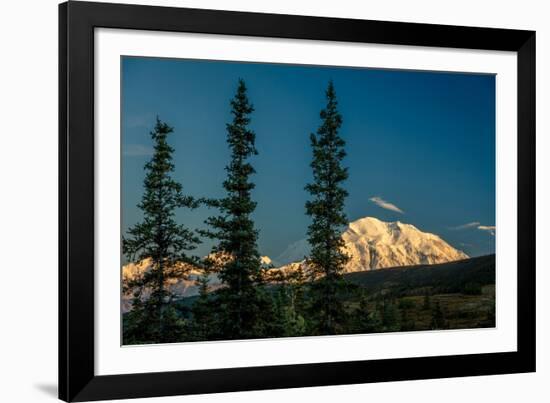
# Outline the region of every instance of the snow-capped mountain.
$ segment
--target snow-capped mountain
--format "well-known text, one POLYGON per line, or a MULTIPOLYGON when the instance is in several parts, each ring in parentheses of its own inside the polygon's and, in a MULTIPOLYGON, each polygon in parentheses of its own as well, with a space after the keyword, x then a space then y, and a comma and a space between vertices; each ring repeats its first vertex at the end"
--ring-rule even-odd
POLYGON ((347 272, 390 267, 423 264, 436 264, 469 258, 465 253, 454 248, 438 236, 434 234, 421 231, 411 224, 406 224, 398 221, 394 222, 385 222, 372 217, 366 217, 350 223, 342 236, 345 242, 345 249, 350 258, 346 268, 347 272))
MULTIPOLYGON (((442 263, 469 258, 466 254, 452 247, 437 235, 421 231, 412 225, 399 222, 385 222, 372 217, 365 217, 350 223, 342 235, 345 244, 344 249, 350 258, 345 268, 345 272, 352 272, 410 265, 442 263)), ((276 281, 278 274, 289 274, 296 273, 301 269, 307 274, 308 270, 304 260, 310 251, 310 246, 305 238, 290 245, 274 262, 267 256, 261 256, 262 267, 268 268, 268 281, 276 281)), ((176 268, 186 274, 183 278, 166 280, 166 286, 168 290, 181 297, 196 295, 198 291, 197 279, 201 273, 199 268, 181 263, 176 268)), ((128 284, 132 279, 136 279, 151 268, 151 259, 146 259, 137 263, 130 263, 122 267, 123 284, 128 284)), ((127 290, 123 294, 123 312, 127 311, 131 305, 133 290, 127 290)), ((220 280, 216 274, 209 274, 209 286, 212 291, 221 286, 220 280)), ((218 255, 210 255, 206 258, 215 261, 223 261, 229 257, 218 255)), ((147 297, 148 293, 146 289, 142 297, 147 297)))
MULTIPOLYGON (((179 278, 170 278, 165 280, 165 286, 168 291, 180 297, 186 297, 198 294, 199 290, 197 281, 202 273, 201 269, 192 265, 184 263, 178 263, 175 268, 183 275, 179 278)), ((136 280, 152 269, 152 259, 148 258, 135 263, 128 263, 122 267, 122 281, 125 286, 130 284, 132 280, 136 280)), ((131 302, 133 298, 134 289, 128 289, 124 286, 124 291, 122 297, 122 308, 123 312, 127 312, 131 307, 131 302)), ((221 287, 221 283, 217 274, 213 273, 209 275, 209 287, 211 291, 221 287)), ((273 267, 273 261, 267 256, 261 256, 260 260, 263 267, 273 267)), ((226 256, 210 254, 207 258, 215 262, 222 262, 228 259, 226 256)), ((146 298, 150 295, 150 290, 145 289, 142 294, 142 298, 146 298)))
MULTIPOLYGON (((350 258, 344 271, 349 272, 377 269, 389 267, 423 264, 435 264, 469 258, 465 253, 452 247, 437 235, 421 231, 411 224, 406 224, 398 221, 394 222, 385 222, 373 217, 365 217, 350 223, 342 235, 345 245, 344 249, 350 258)), ((293 262, 303 261, 304 257, 309 254, 310 249, 308 241, 304 239, 291 244, 276 260, 287 265, 293 262)))
MULTIPOLYGON (((170 278, 165 280, 165 288, 170 292, 179 296, 190 296, 198 294, 198 287, 197 280, 202 272, 197 268, 188 264, 180 263, 175 267, 183 274, 181 278, 170 278)), ((127 288, 131 281, 138 279, 152 269, 152 259, 148 258, 135 263, 128 263, 122 267, 122 281, 123 285, 122 304, 122 311, 127 312, 131 307, 133 296, 135 289, 131 288, 127 288)), ((212 288, 214 289, 218 287, 220 282, 215 274, 211 274, 209 277, 212 288)), ((142 294, 142 298, 147 298, 151 290, 145 289, 142 294)))

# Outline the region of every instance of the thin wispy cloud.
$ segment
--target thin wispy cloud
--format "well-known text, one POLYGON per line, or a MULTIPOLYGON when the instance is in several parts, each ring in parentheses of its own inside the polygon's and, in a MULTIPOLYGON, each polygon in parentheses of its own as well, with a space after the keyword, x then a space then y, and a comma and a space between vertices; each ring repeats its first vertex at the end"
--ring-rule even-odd
POLYGON ((479 222, 472 222, 468 223, 460 225, 454 227, 450 227, 449 229, 454 230, 463 230, 473 228, 480 226, 481 223, 479 222))
POLYGON ((129 145, 125 145, 123 151, 123 155, 129 157, 148 156, 152 156, 154 152, 153 148, 152 147, 140 144, 127 144, 129 145))
POLYGON ((460 230, 475 229, 487 232, 492 235, 495 235, 496 229, 496 227, 494 226, 481 225, 481 223, 476 221, 472 222, 471 222, 453 227, 449 227, 450 230, 460 230))
POLYGON ((369 200, 374 203, 378 206, 384 209, 388 210, 402 214, 404 214, 404 211, 402 210, 394 204, 384 200, 380 197, 376 196, 375 197, 371 197, 369 200))
POLYGON ((476 228, 479 230, 485 231, 489 233, 494 236, 496 231, 496 226, 490 226, 480 225, 476 228))

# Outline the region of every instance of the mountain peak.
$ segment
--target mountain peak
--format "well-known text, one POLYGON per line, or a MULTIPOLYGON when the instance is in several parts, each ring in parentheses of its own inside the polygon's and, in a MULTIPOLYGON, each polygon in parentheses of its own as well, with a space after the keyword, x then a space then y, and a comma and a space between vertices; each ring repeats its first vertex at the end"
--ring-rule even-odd
POLYGON ((388 267, 421 264, 432 264, 464 259, 469 256, 454 248, 435 234, 424 232, 411 224, 404 223, 400 221, 386 222, 373 217, 365 217, 351 222, 342 236, 345 243, 345 249, 350 258, 345 271, 356 271, 388 267))
POLYGON ((344 234, 351 236, 354 234, 360 237, 367 237, 381 241, 390 242, 390 238, 397 237, 406 232, 420 232, 417 228, 410 224, 402 223, 401 221, 387 222, 378 219, 374 217, 364 217, 350 223, 344 234))
MULTIPOLYGON (((454 248, 438 236, 434 234, 422 231, 413 225, 398 221, 386 222, 374 217, 364 217, 349 223, 342 235, 345 244, 344 249, 350 258, 344 271, 349 272, 408 265, 441 263, 468 258, 466 254, 454 248)), ((276 260, 283 264, 300 261, 309 254, 310 246, 305 238, 292 244, 276 260)))

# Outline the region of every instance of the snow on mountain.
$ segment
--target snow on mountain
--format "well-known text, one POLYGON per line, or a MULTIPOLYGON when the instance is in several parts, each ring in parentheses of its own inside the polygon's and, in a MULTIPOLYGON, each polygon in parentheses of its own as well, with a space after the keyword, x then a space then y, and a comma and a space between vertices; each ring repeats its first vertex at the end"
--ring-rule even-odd
MULTIPOLYGON (((186 297, 198 294, 198 286, 197 281, 202 273, 201 269, 192 265, 183 263, 177 263, 176 267, 183 275, 179 278, 170 278, 165 280, 165 286, 168 291, 180 297, 186 297)), ((138 279, 152 269, 152 259, 148 258, 139 262, 126 264, 122 268, 122 280, 123 286, 122 305, 122 311, 126 312, 130 309, 135 289, 126 287, 131 281, 138 279)), ((209 287, 211 291, 221 287, 221 282, 217 274, 213 273, 209 275, 209 287)), ((211 254, 205 258, 216 263, 221 263, 226 262, 228 258, 225 256, 211 254)), ((260 258, 263 266, 267 268, 274 266, 272 261, 267 255, 260 258)), ((145 289, 142 294, 142 298, 145 299, 150 295, 150 290, 145 289)))
MULTIPOLYGON (((170 278, 165 280, 165 288, 170 292, 179 296, 190 296, 198 294, 198 285, 196 281, 201 274, 201 270, 191 265, 182 263, 178 263, 176 267, 180 270, 182 274, 181 278, 170 278)), ((137 291, 135 287, 128 287, 130 282, 137 280, 152 268, 152 259, 148 258, 139 262, 126 264, 122 268, 122 281, 123 285, 122 302, 122 311, 127 312, 131 308, 134 291, 137 291)), ((220 282, 216 274, 211 274, 209 277, 212 289, 220 287, 220 282)), ((150 289, 144 289, 141 295, 141 299, 147 299, 150 294, 150 289)))
POLYGON ((372 217, 367 217, 351 222, 341 237, 345 240, 345 249, 350 258, 345 270, 348 272, 399 266, 422 264, 436 264, 469 258, 465 253, 454 248, 438 236, 434 234, 421 231, 411 224, 406 224, 399 221, 393 222, 385 222, 372 217))
MULTIPOLYGON (((421 231, 412 225, 399 222, 385 222, 372 217, 365 217, 350 223, 342 235, 345 242, 344 249, 350 258, 345 268, 345 272, 352 272, 408 265, 444 263, 469 258, 466 254, 452 247, 437 235, 421 231)), ((310 247, 306 238, 291 244, 274 262, 267 256, 260 257, 263 268, 271 268, 268 272, 268 277, 276 281, 278 274, 287 274, 297 273, 301 268, 306 275, 308 271, 304 259, 309 253, 310 247)), ((166 280, 166 286, 168 290, 181 297, 193 296, 198 293, 197 279, 202 272, 199 268, 181 263, 177 268, 187 275, 181 278, 166 280)), ((130 263, 122 267, 123 285, 136 278, 151 269, 151 259, 146 259, 137 263, 130 263)), ((126 312, 130 307, 134 290, 126 290, 123 294, 123 311, 126 312)), ((209 274, 209 286, 213 290, 222 286, 216 274, 209 274)), ((222 262, 229 257, 220 255, 211 255, 206 258, 216 262, 222 262)), ((147 297, 148 291, 144 289, 143 298, 147 297)))
POLYGON ((267 256, 262 256, 260 257, 261 265, 264 267, 270 267, 275 265, 274 261, 267 256))
MULTIPOLYGON (((345 243, 344 249, 350 258, 345 268, 345 272, 351 272, 399 266, 422 264, 436 264, 469 258, 466 254, 452 247, 437 235, 421 231, 411 224, 406 224, 399 221, 393 222, 385 222, 373 217, 365 217, 350 223, 342 235, 345 243)), ((286 264, 293 262, 302 262, 304 257, 308 255, 310 248, 305 238, 292 244, 279 256, 277 260, 286 264)))

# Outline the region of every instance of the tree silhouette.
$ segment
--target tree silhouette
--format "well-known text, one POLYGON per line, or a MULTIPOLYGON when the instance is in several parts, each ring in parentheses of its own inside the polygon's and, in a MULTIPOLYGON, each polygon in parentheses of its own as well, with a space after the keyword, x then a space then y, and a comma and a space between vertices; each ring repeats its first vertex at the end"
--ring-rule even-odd
POLYGON ((345 143, 338 133, 342 123, 342 118, 337 109, 337 102, 334 86, 331 80, 326 91, 326 106, 320 113, 322 123, 315 134, 310 135, 313 158, 310 165, 313 172, 313 183, 308 184, 305 188, 311 195, 311 199, 306 202, 306 213, 313 219, 307 231, 311 252, 307 260, 316 280, 312 285, 313 294, 312 313, 316 320, 316 331, 322 334, 333 334, 338 332, 338 322, 343 320, 345 312, 338 296, 340 292, 344 287, 342 272, 345 264, 349 258, 342 250, 344 243, 341 237, 342 227, 348 223, 347 217, 343 211, 345 199, 349 193, 341 186, 348 177, 347 168, 342 167, 342 161, 346 154, 344 149, 345 143))
POLYGON ((220 314, 218 326, 225 338, 245 338, 256 337, 262 334, 265 321, 267 299, 262 289, 261 268, 260 256, 257 249, 258 232, 251 217, 257 205, 252 199, 251 192, 255 186, 250 177, 256 172, 249 161, 250 157, 258 154, 255 145, 255 133, 249 128, 250 116, 254 109, 248 98, 245 82, 241 79, 238 83, 237 93, 231 102, 233 121, 227 125, 227 140, 231 153, 230 161, 226 168, 227 176, 223 184, 226 194, 224 198, 210 201, 210 205, 219 209, 219 215, 208 218, 206 222, 210 228, 204 234, 219 241, 212 253, 219 258, 218 270, 221 282, 225 286, 216 291, 220 314))
POLYGON ((174 170, 173 156, 174 149, 168 144, 167 137, 174 129, 157 118, 154 129, 150 134, 154 144, 154 153, 150 161, 145 166, 144 192, 138 207, 143 213, 143 220, 127 230, 128 236, 123 239, 123 252, 130 261, 151 259, 150 269, 127 285, 135 290, 132 309, 128 315, 125 339, 135 343, 165 342, 176 341, 183 329, 182 321, 170 303, 173 296, 166 288, 166 282, 174 278, 184 278, 187 274, 189 264, 196 264, 196 259, 189 255, 188 251, 194 250, 200 241, 194 232, 182 225, 175 222, 174 215, 177 208, 197 208, 199 202, 191 197, 183 195, 181 184, 172 179, 171 174, 174 170))

